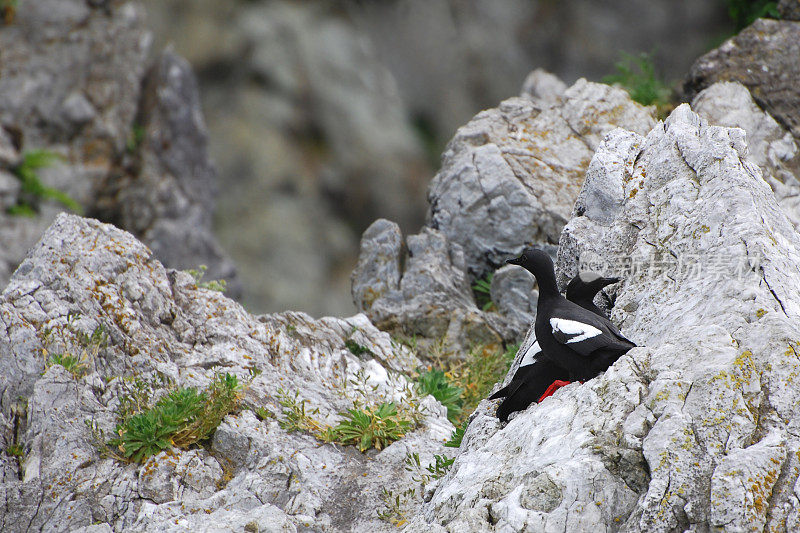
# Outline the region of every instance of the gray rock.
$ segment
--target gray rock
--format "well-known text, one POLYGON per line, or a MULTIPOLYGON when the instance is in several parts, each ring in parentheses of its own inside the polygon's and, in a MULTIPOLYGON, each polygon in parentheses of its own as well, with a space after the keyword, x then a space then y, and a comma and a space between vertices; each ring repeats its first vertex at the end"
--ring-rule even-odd
POLYGON ((526 329, 535 319, 538 300, 538 293, 535 289, 536 282, 534 277, 528 272, 522 268, 514 265, 507 265, 495 271, 492 278, 490 291, 491 299, 501 314, 522 323, 522 328, 526 329))
POLYGON ((548 102, 556 102, 561 98, 568 88, 566 84, 555 75, 542 69, 535 69, 524 80, 521 91, 521 96, 526 96, 548 102))
POLYGON ((576 214, 566 227, 559 251, 559 268, 579 263, 585 255, 596 256, 612 267, 627 264, 611 318, 639 345, 593 381, 568 386, 499 427, 490 402, 483 402, 474 414, 453 468, 406 529, 413 532, 433 522, 449 530, 634 531, 796 529, 800 504, 794 489, 798 478, 798 391, 791 384, 799 370, 795 332, 800 324, 800 291, 797 286, 800 237, 779 207, 758 166, 746 157, 747 147, 742 129, 710 126, 683 104, 641 140, 638 152, 631 150, 631 133, 620 130, 610 133, 594 158, 620 164, 599 163, 596 168, 611 175, 586 181, 582 194, 589 198, 598 194, 586 189, 618 183, 618 167, 622 167, 623 200, 613 219, 576 214))
POLYGON ((699 58, 692 67, 684 83, 684 98, 688 101, 702 90, 719 81, 737 81, 746 86, 757 103, 777 121, 791 132, 796 139, 800 138, 800 116, 796 104, 798 97, 797 81, 800 77, 800 64, 796 59, 800 53, 800 22, 785 20, 758 19, 751 25, 716 49, 699 58))
POLYGON ((580 80, 565 92, 562 104, 548 105, 521 98, 507 100, 497 108, 480 113, 467 125, 459 129, 444 153, 442 168, 431 184, 429 192, 429 225, 437 229, 463 248, 470 274, 477 277, 500 264, 509 256, 518 255, 528 242, 557 242, 562 228, 568 219, 593 153, 604 134, 618 125, 644 134, 654 125, 653 111, 631 101, 622 89, 580 80))
MULTIPOLYGON (((0 402, 2 443, 19 442, 25 453, 19 465, 3 462, 0 492, 6 505, 0 519, 2 531, 48 530, 63 531, 104 524, 116 531, 147 531, 188 528, 222 532, 236 526, 249 530, 386 530, 392 527, 378 519, 383 488, 401 494, 414 488, 418 495, 407 502, 409 513, 421 504, 421 486, 405 468, 407 453, 418 452, 425 468, 436 454, 448 453, 442 445, 454 429, 446 417, 446 409, 431 397, 418 398, 406 375, 421 364, 407 348, 396 345, 388 334, 378 331, 364 315, 316 320, 299 312, 255 317, 221 293, 197 287, 188 273, 165 269, 146 246, 121 230, 94 220, 61 214, 21 265, 0 297, 0 402), (214 434, 209 448, 169 449, 139 465, 101 457, 97 446, 114 434, 116 409, 130 390, 133 376, 148 381, 163 375, 179 385, 204 388, 219 371, 235 374, 244 385, 243 409, 227 416, 214 434), (282 401, 297 392, 309 416, 322 426, 339 423, 343 411, 354 406, 392 401, 419 419, 419 425, 405 437, 378 452, 361 453, 349 446, 326 444, 303 432, 290 433, 268 413, 262 422, 250 411, 259 408, 284 420, 282 401), (54 354, 72 355, 82 363, 84 375, 77 377, 49 359, 54 354), (86 340, 100 325, 109 337, 106 345, 86 340), (262 372, 253 378, 248 370, 258 368, 262 372)), ((157 395, 166 384, 155 380, 157 395)))
POLYGON ((208 279, 225 279, 234 298, 242 293, 234 266, 219 246, 211 230, 214 201, 218 188, 216 172, 209 158, 207 147, 207 135, 196 80, 188 63, 170 50, 165 50, 146 77, 140 114, 144 135, 139 153, 141 169, 138 174, 114 186, 119 190, 115 208, 118 212, 108 216, 140 237, 167 267, 187 269, 203 264, 208 267, 208 279))
POLYGON ((368 311, 374 302, 388 292, 399 290, 401 274, 400 268, 403 257, 403 245, 402 234, 398 225, 385 219, 378 219, 363 233, 358 264, 351 275, 353 300, 357 309, 361 312, 368 311))
POLYGON ((712 124, 729 127, 738 127, 744 129, 747 134, 748 154, 761 169, 764 178, 772 189, 784 213, 796 228, 800 227, 800 150, 791 134, 782 127, 767 113, 761 110, 754 102, 747 88, 737 82, 721 82, 713 85, 699 93, 692 102, 692 108, 712 124))

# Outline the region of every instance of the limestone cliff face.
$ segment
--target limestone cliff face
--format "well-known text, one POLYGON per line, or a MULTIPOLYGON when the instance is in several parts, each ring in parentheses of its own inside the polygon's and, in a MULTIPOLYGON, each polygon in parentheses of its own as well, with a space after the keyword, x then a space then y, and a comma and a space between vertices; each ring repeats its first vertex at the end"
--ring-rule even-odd
POLYGON ((35 530, 69 531, 99 522, 118 531, 227 530, 251 524, 262 531, 293 531, 302 526, 320 530, 377 530, 389 526, 377 518, 383 488, 400 494, 416 485, 403 466, 409 451, 430 462, 433 453, 444 454, 443 444, 453 430, 443 407, 431 397, 416 399, 422 420, 417 429, 384 450, 363 455, 354 448, 323 443, 302 432, 289 433, 279 425, 281 394, 297 392, 319 424, 332 423, 356 400, 362 404, 387 401, 408 402, 413 393, 405 376, 420 364, 407 348, 394 345, 387 333, 377 331, 362 314, 348 319, 313 319, 301 313, 254 316, 220 293, 198 287, 187 273, 165 269, 145 246, 118 228, 72 215, 60 215, 14 275, 0 298, 0 370, 2 455, 0 492, 6 502, 0 517, 0 530, 11 532, 35 530), (244 409, 224 419, 207 448, 159 454, 140 466, 101 457, 87 420, 112 436, 116 410, 134 380, 173 380, 177 385, 204 388, 216 373, 227 372, 246 380, 252 368, 261 371, 247 386, 244 409), (82 360, 83 370, 77 377, 49 359, 58 353, 82 360), (109 337, 104 345, 86 341, 100 325, 109 337), (349 341, 369 351, 357 356, 346 346, 349 341), (267 410, 261 421, 252 413, 258 407, 267 410), (19 446, 16 457, 7 452, 12 445, 19 446))
POLYGON ((589 208, 570 219, 560 241, 559 264, 563 273, 583 264, 623 276, 612 315, 625 335, 639 344, 602 375, 584 384, 573 384, 515 417, 506 427, 500 427, 488 401, 473 418, 454 466, 408 529, 433 526, 443 530, 574 531, 779 530, 800 528, 800 502, 793 489, 798 478, 800 394, 794 384, 800 369, 798 355, 800 238, 779 207, 759 168, 748 158, 744 130, 709 125, 684 104, 644 137, 618 129, 607 136, 599 148, 580 196, 590 208, 601 198, 614 208, 599 215, 589 208))

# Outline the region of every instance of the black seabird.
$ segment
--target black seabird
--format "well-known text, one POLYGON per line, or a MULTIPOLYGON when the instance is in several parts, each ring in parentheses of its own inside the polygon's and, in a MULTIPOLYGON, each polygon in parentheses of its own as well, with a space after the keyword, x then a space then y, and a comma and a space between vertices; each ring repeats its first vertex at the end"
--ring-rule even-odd
POLYGON ((556 283, 553 264, 548 254, 538 249, 528 249, 518 258, 507 262, 524 267, 536 277, 539 288, 539 298, 537 308, 537 316, 534 328, 537 340, 542 350, 542 357, 568 372, 570 381, 591 379, 605 370, 621 356, 636 345, 624 337, 610 320, 569 301, 559 293, 556 283))
MULTIPOLYGON (((512 412, 524 410, 534 401, 540 402, 559 388, 570 383, 568 371, 541 356, 540 344, 536 340, 526 351, 510 383, 493 394, 489 399, 506 398, 497 409, 497 417, 504 422, 512 412)), ((595 295, 605 286, 620 281, 619 278, 604 278, 593 272, 580 272, 567 286, 567 299, 602 317, 606 316, 593 302, 595 295)))
POLYGON ((619 282, 621 278, 608 278, 602 277, 595 272, 585 271, 580 273, 571 280, 566 289, 566 299, 598 315, 608 318, 606 314, 594 304, 594 299, 598 292, 606 286, 612 284, 619 282))

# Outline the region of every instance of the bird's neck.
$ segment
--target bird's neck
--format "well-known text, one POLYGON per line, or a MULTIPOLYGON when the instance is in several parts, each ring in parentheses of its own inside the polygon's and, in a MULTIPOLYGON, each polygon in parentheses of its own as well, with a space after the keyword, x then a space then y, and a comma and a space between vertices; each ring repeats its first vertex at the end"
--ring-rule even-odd
POLYGON ((555 275, 553 271, 540 273, 536 276, 539 289, 540 298, 543 297, 547 298, 552 297, 556 297, 560 295, 556 282, 555 275))

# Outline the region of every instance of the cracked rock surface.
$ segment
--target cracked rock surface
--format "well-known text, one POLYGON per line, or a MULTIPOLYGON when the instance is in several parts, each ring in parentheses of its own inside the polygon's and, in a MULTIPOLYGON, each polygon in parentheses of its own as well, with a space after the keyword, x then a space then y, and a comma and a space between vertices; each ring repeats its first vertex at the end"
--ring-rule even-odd
POLYGON ((398 227, 385 220, 376 222, 363 234, 358 264, 352 275, 354 303, 380 328, 433 338, 444 337, 447 344, 464 349, 475 343, 518 342, 535 314, 536 297, 531 294, 531 278, 501 268, 491 283, 491 310, 477 307, 471 286, 531 243, 555 244, 570 215, 592 155, 605 134, 619 125, 644 135, 655 124, 654 109, 635 104, 623 89, 581 80, 568 89, 559 87, 560 81, 542 72, 533 72, 523 90, 527 96, 506 100, 496 108, 481 112, 458 131, 443 154, 441 169, 432 181, 427 195, 430 205, 427 224, 419 234, 406 237, 408 253, 403 250, 403 237, 398 227))
POLYGON ((638 346, 619 359, 607 372, 583 384, 573 383, 501 425, 493 415, 495 406, 485 400, 473 416, 452 469, 407 527, 407 531, 636 531, 792 531, 800 528, 800 502, 795 488, 800 470, 800 393, 795 383, 800 375, 800 293, 796 281, 800 272, 800 237, 779 206, 758 165, 748 157, 744 130, 710 125, 684 104, 644 137, 619 128, 608 135, 598 149, 580 196, 587 198, 603 194, 616 208, 600 216, 588 210, 570 219, 561 238, 558 265, 561 274, 588 262, 625 278, 616 291, 612 319, 638 346))
POLYGON ((404 466, 408 452, 418 453, 425 467, 434 453, 445 454, 443 444, 453 430, 443 406, 430 397, 418 399, 422 422, 416 429, 383 450, 362 454, 351 446, 324 444, 308 434, 282 429, 281 390, 307 401, 306 409, 320 424, 334 424, 354 402, 410 401, 409 383, 405 375, 420 364, 416 357, 374 327, 365 316, 315 319, 301 313, 253 316, 221 293, 198 287, 188 273, 165 269, 149 249, 123 230, 89 219, 61 214, 29 254, 0 297, 0 432, 4 446, 0 456, 0 528, 3 532, 92 530, 141 531, 229 530, 236 527, 261 531, 329 530, 382 530, 394 527, 377 519, 383 488, 398 494, 418 486, 404 466), (227 416, 206 446, 185 450, 171 448, 138 466, 99 456, 87 419, 108 435, 114 431, 115 411, 132 379, 170 379, 178 385, 202 388, 219 372, 235 373, 246 386, 242 409, 227 416), (88 369, 78 378, 59 365, 45 362, 56 352, 82 357, 88 369), (108 344, 93 348, 84 339, 101 325, 108 334, 108 344), (348 346, 348 341, 368 350, 357 356, 348 346), (7 452, 12 443, 22 448, 17 456, 7 452), (262 371, 248 382, 250 368, 262 371), (252 410, 264 409, 261 421, 252 410))

